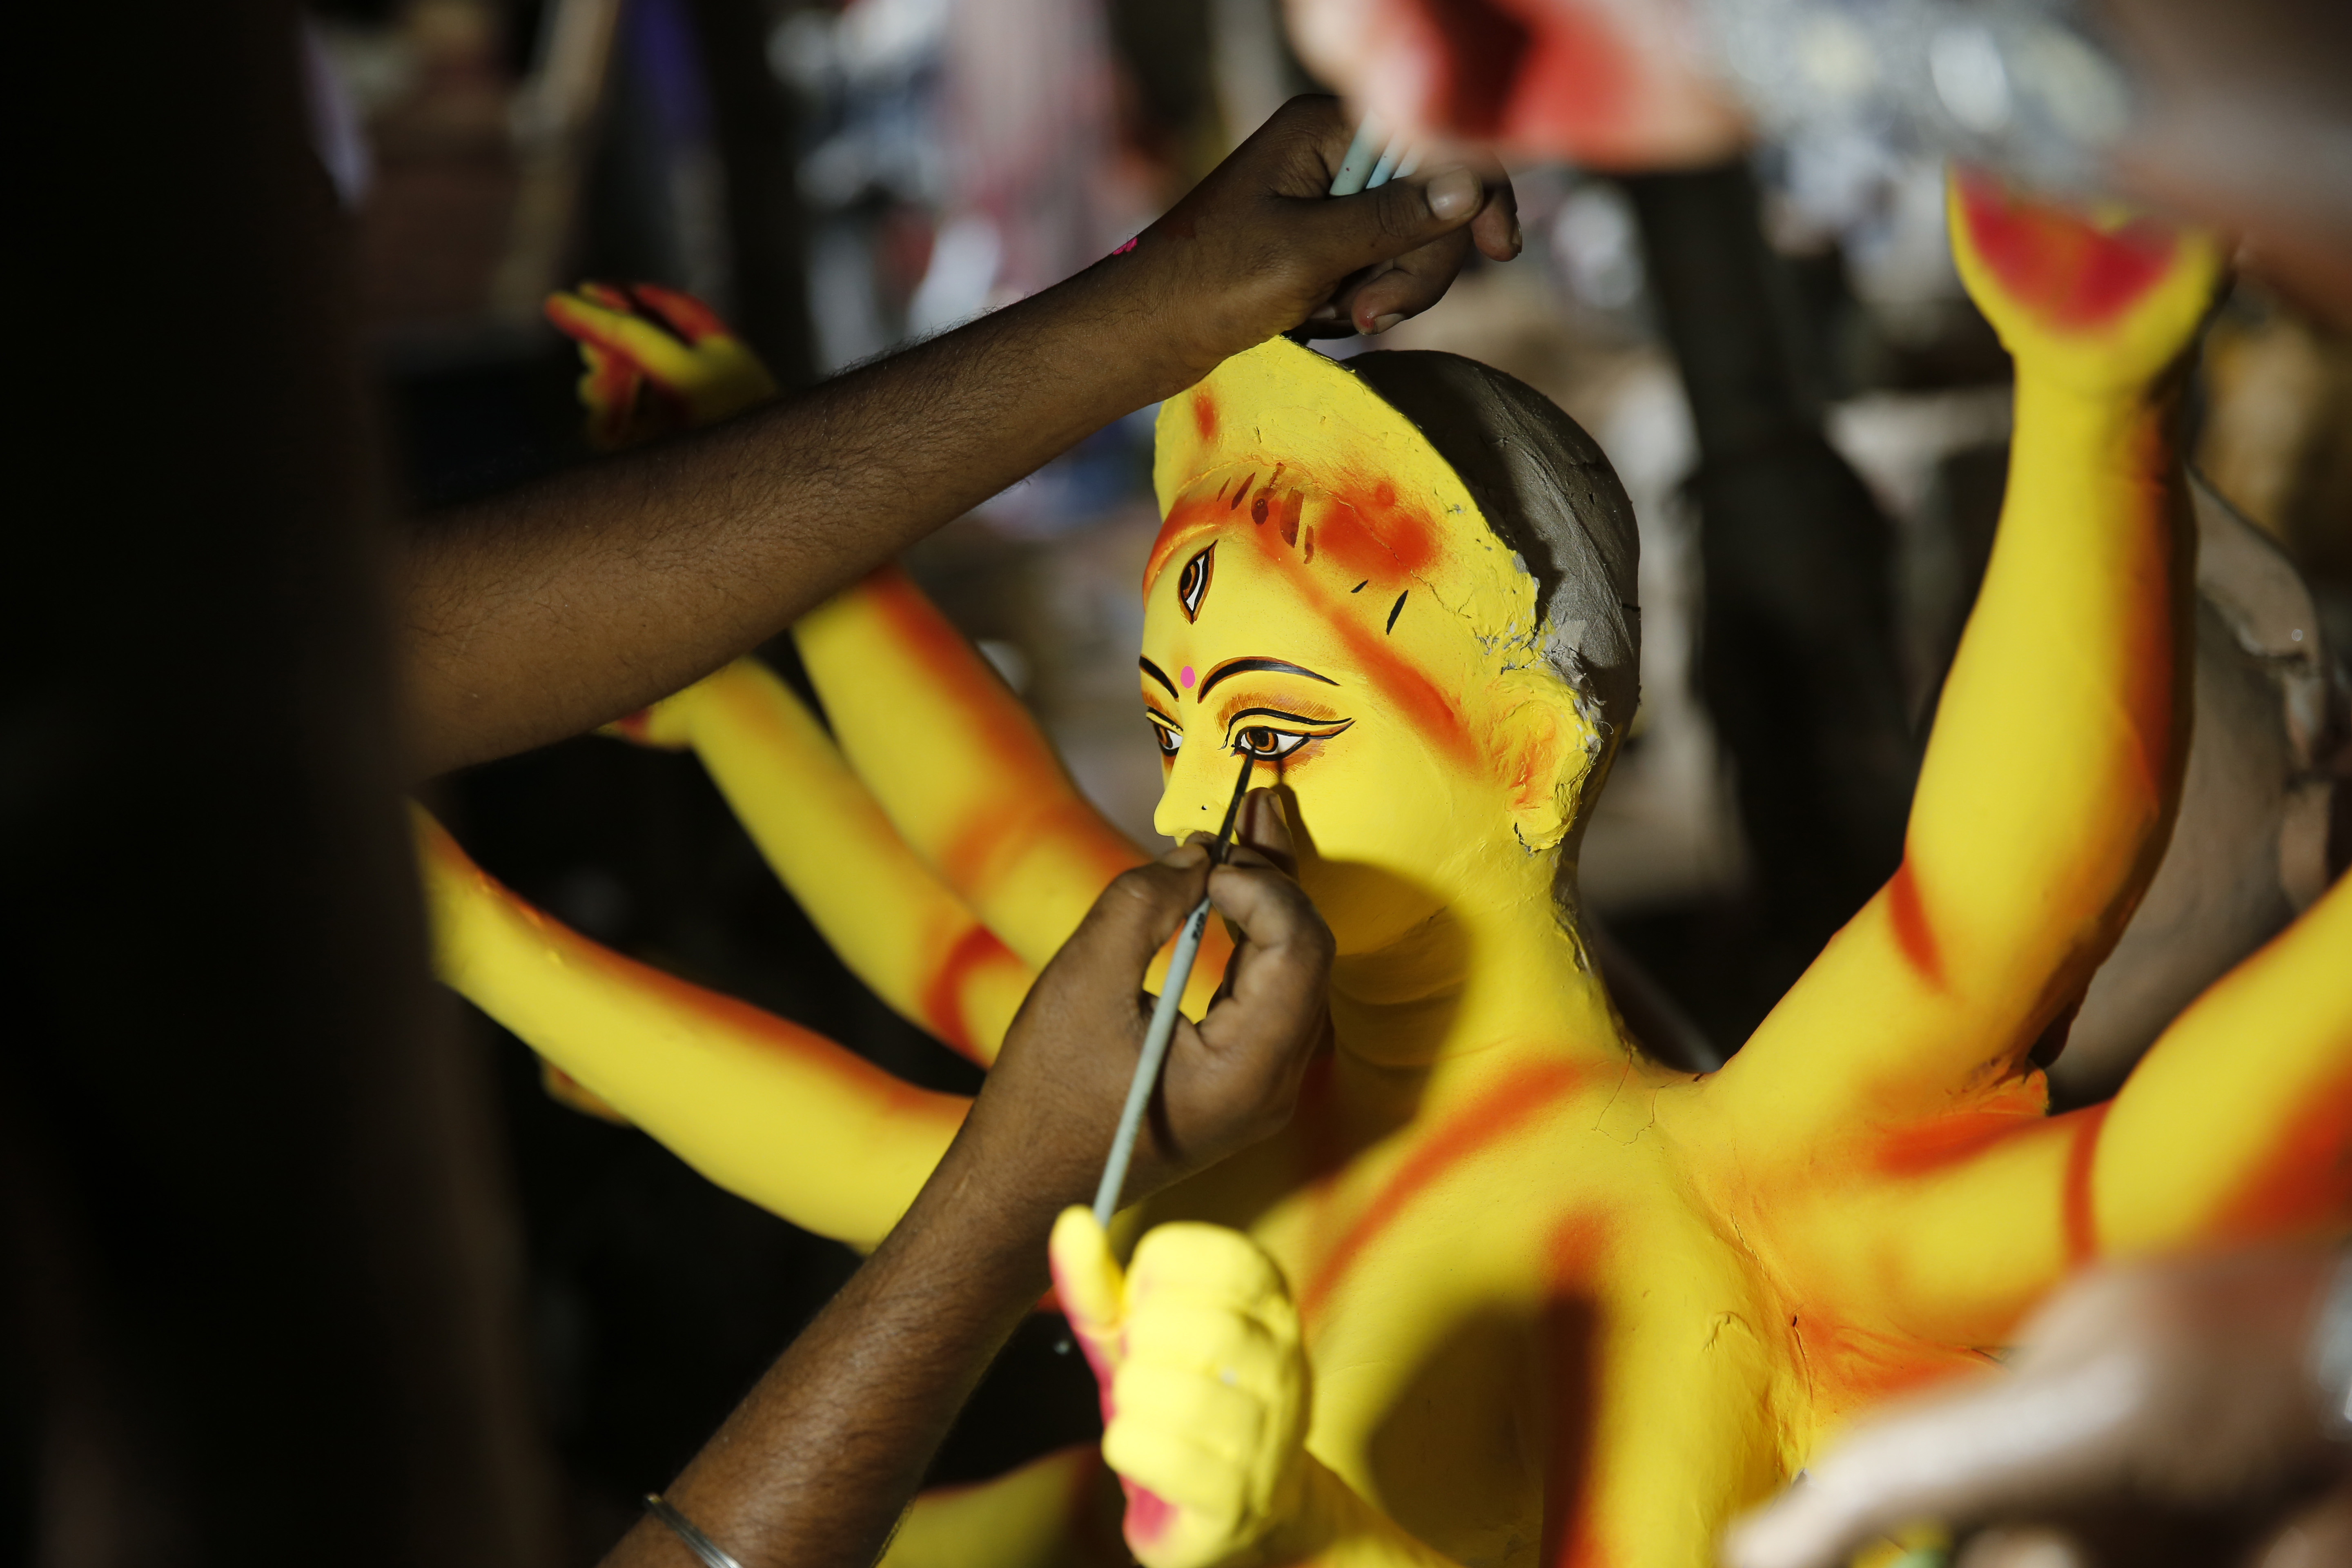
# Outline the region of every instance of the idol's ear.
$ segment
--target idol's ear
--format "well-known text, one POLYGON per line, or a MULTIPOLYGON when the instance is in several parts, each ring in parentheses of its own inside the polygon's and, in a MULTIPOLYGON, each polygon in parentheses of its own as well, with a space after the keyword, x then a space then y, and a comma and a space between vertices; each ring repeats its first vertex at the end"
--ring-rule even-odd
POLYGON ((1555 676, 1517 670, 1504 682, 1496 752, 1503 767, 1514 829, 1521 844, 1533 854, 1549 851, 1560 844, 1585 810, 1584 794, 1599 750, 1598 738, 1589 721, 1579 712, 1574 692, 1555 676))

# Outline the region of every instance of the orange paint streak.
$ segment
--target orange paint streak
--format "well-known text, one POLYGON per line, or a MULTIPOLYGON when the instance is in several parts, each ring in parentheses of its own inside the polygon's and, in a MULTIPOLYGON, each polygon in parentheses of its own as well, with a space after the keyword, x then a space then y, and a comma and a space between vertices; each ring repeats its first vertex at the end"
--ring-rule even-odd
POLYGON ((1958 175, 1958 199, 1974 247, 2008 291, 2042 314, 2046 324, 2064 331, 2090 331, 2121 316, 2161 279, 2178 249, 2177 236, 2151 219, 2137 219, 2105 232, 2064 209, 2021 200, 1982 172, 1963 169, 1958 175))
POLYGON ((986 1065, 972 1040, 964 992, 969 981, 982 969, 994 965, 1019 963, 1010 951, 985 927, 975 923, 963 933, 941 962, 924 991, 920 1006, 926 1026, 946 1045, 969 1059, 986 1065))
POLYGON ((2113 1102, 2105 1101, 2056 1120, 2072 1127, 2062 1194, 2062 1221, 2069 1268, 2079 1268, 2098 1255, 2094 1180, 2095 1157, 2103 1126, 2113 1102))
POLYGON ((830 1078, 862 1095, 881 1099, 891 1115, 920 1119, 931 1115, 940 1102, 959 1098, 920 1089, 876 1067, 828 1039, 742 1001, 714 993, 601 946, 523 900, 485 873, 468 866, 484 888, 544 936, 567 964, 593 973, 618 990, 661 998, 675 1010, 708 1023, 714 1032, 749 1039, 753 1045, 793 1060, 803 1068, 830 1078))
POLYGON ((2011 1137, 2047 1130, 2046 1093, 2042 1078, 2007 1079, 1967 1109, 1922 1121, 1904 1123, 1886 1129, 1876 1149, 1874 1163, 1877 1170, 1894 1176, 1916 1176, 1974 1155, 2011 1137))
MULTIPOLYGON (((923 668, 932 694, 944 697, 963 711, 982 716, 1001 709, 1008 699, 971 645, 896 566, 886 566, 870 574, 864 585, 871 603, 888 628, 892 640, 923 668)), ((1017 771, 1054 778, 1059 766, 1033 729, 982 721, 961 739, 985 747, 1017 771)))
POLYGON ((1933 988, 1943 989, 1945 982, 1939 952, 1925 913, 1912 865, 1906 857, 1886 886, 1889 916, 1899 947, 1913 969, 1933 988))
POLYGON ((1608 1217, 1598 1211, 1571 1216, 1554 1230, 1549 1242, 1549 1279, 1539 1345, 1549 1396, 1541 1562, 1560 1568, 1606 1568, 1608 1559, 1597 1525, 1595 1500, 1590 1489, 1592 1435, 1601 1391, 1601 1310, 1592 1289, 1615 1229, 1608 1217))
POLYGON ((973 813, 953 837, 939 848, 933 862, 940 875, 959 896, 976 902, 995 884, 1006 868, 1029 854, 1042 841, 1056 841, 1086 855, 1097 881, 1096 893, 1129 867, 1142 863, 1140 853, 1105 837, 1100 820, 1086 802, 1061 796, 1057 786, 1054 800, 1024 802, 1028 808, 1014 815, 991 816, 986 811, 973 813))
MULTIPOLYGON (((2267 1157, 2245 1180, 2212 1228, 2214 1239, 2236 1240, 2341 1225, 2352 1217, 2352 1067, 2346 1067, 2316 1091, 2303 1096, 2301 1106, 2270 1142, 2267 1157)), ((2338 1054, 2352 1055, 2352 1042, 2338 1042, 2338 1054)))
POLYGON ((1831 1411, 1856 1411, 1984 1367, 1989 1359, 1973 1351, 1886 1334, 1823 1318, 1804 1317, 1790 1327, 1802 1341, 1805 1369, 1818 1385, 1822 1406, 1831 1411))
POLYGON ((1569 1063, 1539 1061, 1515 1071, 1421 1142, 1410 1152, 1397 1172, 1326 1255, 1298 1299, 1302 1321, 1316 1315, 1366 1249, 1397 1220, 1412 1200, 1447 1173, 1579 1088, 1586 1077, 1581 1069, 1569 1063))
POLYGON ((1219 424, 1218 411, 1212 396, 1205 392, 1196 392, 1192 398, 1191 408, 1198 438, 1204 447, 1214 441, 1219 424))

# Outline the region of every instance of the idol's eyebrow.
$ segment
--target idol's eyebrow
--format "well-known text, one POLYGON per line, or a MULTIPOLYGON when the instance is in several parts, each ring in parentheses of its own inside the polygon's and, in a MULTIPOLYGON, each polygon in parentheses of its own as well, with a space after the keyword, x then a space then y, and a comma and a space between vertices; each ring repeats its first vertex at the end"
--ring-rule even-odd
POLYGON ((1142 673, 1159 682, 1169 693, 1171 699, 1177 699, 1179 695, 1176 686, 1163 671, 1147 658, 1139 657, 1139 666, 1142 673))
POLYGON ((1339 682, 1306 668, 1288 662, 1265 658, 1243 658, 1226 661, 1210 672, 1202 681, 1195 698, 1204 700, 1212 689, 1229 676, 1253 672, 1281 673, 1300 676, 1326 684, 1337 686, 1339 682))
POLYGON ((1349 727, 1353 720, 1318 718, 1269 707, 1250 707, 1239 710, 1226 718, 1223 722, 1228 730, 1245 718, 1260 716, 1308 725, 1349 727))

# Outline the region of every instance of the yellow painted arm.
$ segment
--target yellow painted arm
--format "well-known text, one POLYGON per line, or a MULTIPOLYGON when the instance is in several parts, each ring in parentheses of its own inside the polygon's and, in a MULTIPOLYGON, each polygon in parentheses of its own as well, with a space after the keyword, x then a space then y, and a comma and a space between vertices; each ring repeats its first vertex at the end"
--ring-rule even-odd
POLYGON ((765 858, 836 953, 889 1006, 952 1047, 982 1064, 992 1061, 1036 973, 980 923, 908 847, 808 709, 767 667, 746 658, 614 728, 631 739, 661 746, 691 746, 765 858))
POLYGON ((881 1568, 1129 1568, 1131 1562, 1118 1536, 1118 1497, 1094 1447, 1083 1446, 1055 1451, 985 1483, 930 1489, 919 1497, 888 1546, 881 1568))
MULTIPOLYGON (((1032 717, 965 639, 897 567, 886 567, 803 618, 793 634, 841 750, 906 842, 1013 952, 1035 967, 1045 963, 1076 928, 1092 902, 1118 873, 1148 858, 1082 796, 1032 717)), ((1212 922, 1186 999, 1187 1015, 1201 1016, 1222 974, 1231 944, 1221 925, 1212 922)), ((1137 744, 1150 743, 1139 712, 1137 744)), ((1156 987, 1165 959, 1146 979, 1156 987)))
POLYGON ((2162 853, 2185 746, 2186 662, 2178 652, 2190 577, 2188 527, 2158 380, 2193 337, 2219 273, 2210 241, 2138 223, 2094 223, 2018 204, 1996 187, 1964 175, 1955 180, 1950 217, 1961 275, 2016 358, 2015 426, 2007 494, 1990 564, 1942 697, 1913 806, 1902 868, 1824 952, 1720 1077, 1725 1107, 1792 1150, 1843 1124, 1881 1125, 1933 1114, 2017 1079, 2038 1036, 2074 999, 2111 945, 2162 853))
POLYGON ((716 1184, 806 1229, 868 1250, 895 1225, 950 1142, 970 1102, 910 1087, 830 1041, 743 1003, 697 987, 597 945, 524 903, 475 866, 441 826, 419 808, 415 816, 439 977, 716 1184))
POLYGON ((2210 988, 2165 1031, 2114 1100, 2053 1120, 2024 1120, 1884 1195, 1841 1203, 1839 1229, 1855 1243, 1854 1272, 1891 1285, 1905 1330, 1958 1343, 1995 1344, 2068 1271, 2091 1261, 2352 1228, 2352 987, 2345 979, 2352 949, 2352 879, 2343 880, 2289 929, 2210 988))

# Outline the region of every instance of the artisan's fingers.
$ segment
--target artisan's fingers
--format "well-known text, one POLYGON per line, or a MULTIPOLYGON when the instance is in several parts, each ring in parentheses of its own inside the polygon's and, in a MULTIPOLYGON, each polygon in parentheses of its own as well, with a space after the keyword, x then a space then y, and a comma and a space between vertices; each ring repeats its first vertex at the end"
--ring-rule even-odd
POLYGON ((1097 899, 1071 939, 1047 965, 1038 987, 1049 995, 1104 999, 1116 995, 1129 1005, 1140 990, 1146 968, 1202 897, 1207 855, 1190 844, 1159 859, 1122 872, 1097 899))
POLYGON ((1328 928, 1297 881, 1272 868, 1234 864, 1214 868, 1208 879, 1208 893, 1214 908, 1241 932, 1229 976, 1232 997, 1203 1019, 1203 1030, 1238 1027, 1255 1017, 1263 1029, 1286 1029, 1307 1025, 1320 1011, 1335 945, 1328 928))
POLYGON ((1239 865, 1267 864, 1291 877, 1297 874, 1296 854, 1288 819, 1279 786, 1254 788, 1244 796, 1236 829, 1235 841, 1229 863, 1239 865))
POLYGON ((1349 324, 1360 333, 1374 337, 1423 312, 1442 299, 1458 273, 1472 247, 1469 234, 1457 231, 1377 269, 1334 300, 1349 324))
POLYGON ((1424 178, 1392 182, 1356 195, 1319 198, 1298 216, 1313 247, 1329 269, 1325 275, 1353 272, 1395 259, 1467 226, 1487 201, 1487 189, 1475 172, 1465 166, 1455 166, 1424 178))

